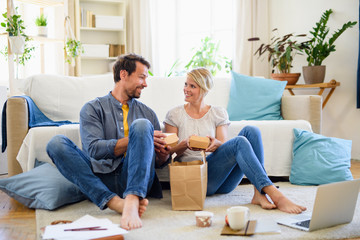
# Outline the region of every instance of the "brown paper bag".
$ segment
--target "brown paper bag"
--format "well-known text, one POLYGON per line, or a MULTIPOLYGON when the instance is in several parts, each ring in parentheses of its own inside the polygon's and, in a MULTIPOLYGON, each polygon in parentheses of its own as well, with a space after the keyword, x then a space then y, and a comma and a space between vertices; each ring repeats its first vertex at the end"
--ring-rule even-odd
POLYGON ((169 164, 170 180, 172 207, 173 210, 203 210, 207 189, 207 164, 204 152, 202 150, 203 159, 190 162, 174 162, 175 154, 173 154, 171 163, 169 164))

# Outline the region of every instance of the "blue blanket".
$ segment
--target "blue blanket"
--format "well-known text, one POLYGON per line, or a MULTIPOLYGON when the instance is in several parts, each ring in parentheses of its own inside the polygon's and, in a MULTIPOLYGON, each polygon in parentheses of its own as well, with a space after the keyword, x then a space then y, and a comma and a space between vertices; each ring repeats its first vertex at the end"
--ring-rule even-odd
MULTIPOLYGON (((41 111, 36 105, 32 99, 28 96, 14 96, 20 98, 25 98, 27 102, 28 106, 29 122, 29 128, 44 126, 58 126, 66 124, 74 124, 74 122, 68 121, 54 121, 45 116, 41 111)), ((7 102, 5 102, 3 107, 2 116, 2 152, 4 152, 7 146, 7 141, 6 120, 6 108, 7 102)))

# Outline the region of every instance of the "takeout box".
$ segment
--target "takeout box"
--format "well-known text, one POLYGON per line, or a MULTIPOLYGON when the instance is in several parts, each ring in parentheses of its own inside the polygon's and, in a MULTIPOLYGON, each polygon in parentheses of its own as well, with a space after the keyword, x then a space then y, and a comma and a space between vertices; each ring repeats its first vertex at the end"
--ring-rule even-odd
POLYGON ((205 149, 209 146, 210 142, 210 139, 207 137, 195 136, 191 136, 189 140, 189 146, 192 148, 205 149))
POLYGON ((166 146, 175 147, 178 143, 179 138, 178 137, 176 133, 164 133, 167 135, 164 139, 165 143, 166 141, 166 146))
POLYGON ((207 189, 207 163, 205 158, 205 154, 202 150, 203 159, 189 162, 174 162, 174 158, 176 157, 176 154, 173 154, 171 162, 169 165, 171 194, 172 208, 174 210, 203 210, 207 189))

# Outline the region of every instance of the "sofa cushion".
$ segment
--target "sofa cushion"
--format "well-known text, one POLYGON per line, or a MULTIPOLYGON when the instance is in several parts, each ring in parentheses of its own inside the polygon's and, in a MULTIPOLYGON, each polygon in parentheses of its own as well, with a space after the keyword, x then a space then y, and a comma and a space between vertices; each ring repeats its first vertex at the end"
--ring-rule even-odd
POLYGON ((353 179, 350 169, 351 149, 352 141, 348 140, 324 136, 296 128, 292 131, 294 132, 293 155, 293 159, 290 176, 290 182, 294 184, 303 185, 316 185, 342 181, 353 179))
POLYGON ((78 187, 66 179, 57 169, 57 168, 48 163, 44 163, 39 166, 27 172, 23 173, 4 179, 0 179, 0 189, 21 203, 30 208, 38 208, 52 210, 67 204, 77 202, 86 199, 84 195, 80 191, 78 187))
POLYGON ((230 91, 230 95, 227 110, 231 121, 250 120, 282 120, 281 111, 281 98, 287 82, 253 77, 248 76, 232 72, 232 79, 230 91))
POLYGON ((79 113, 82 107, 86 102, 98 97, 106 95, 112 90, 114 83, 112 74, 108 74, 84 77, 75 77, 45 74, 38 74, 23 80, 20 84, 19 89, 26 95, 30 96, 42 112, 49 118, 54 121, 68 120, 74 122, 79 122, 79 113))

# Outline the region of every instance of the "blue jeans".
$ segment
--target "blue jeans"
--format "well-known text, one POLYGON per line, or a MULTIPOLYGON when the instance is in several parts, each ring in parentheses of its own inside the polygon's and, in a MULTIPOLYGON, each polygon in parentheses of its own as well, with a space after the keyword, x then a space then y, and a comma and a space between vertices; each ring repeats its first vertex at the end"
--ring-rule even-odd
POLYGON ((207 195, 209 196, 218 193, 228 193, 234 190, 240 183, 244 175, 245 175, 261 194, 263 187, 272 185, 271 181, 268 177, 264 168, 264 158, 262 140, 260 131, 257 127, 251 126, 245 126, 240 132, 238 136, 226 142, 222 145, 214 152, 207 157, 208 165, 208 178, 207 195))
POLYGON ((90 157, 80 149, 69 139, 62 135, 54 136, 49 142, 47 146, 47 153, 60 171, 67 179, 77 185, 81 191, 94 203, 101 209, 105 209, 108 201, 117 195, 124 198, 129 194, 133 194, 138 196, 143 199, 150 190, 155 177, 155 157, 153 137, 154 128, 148 120, 144 119, 137 119, 131 125, 129 131, 129 141, 126 156, 116 170, 110 173, 102 174, 93 172, 90 157))

